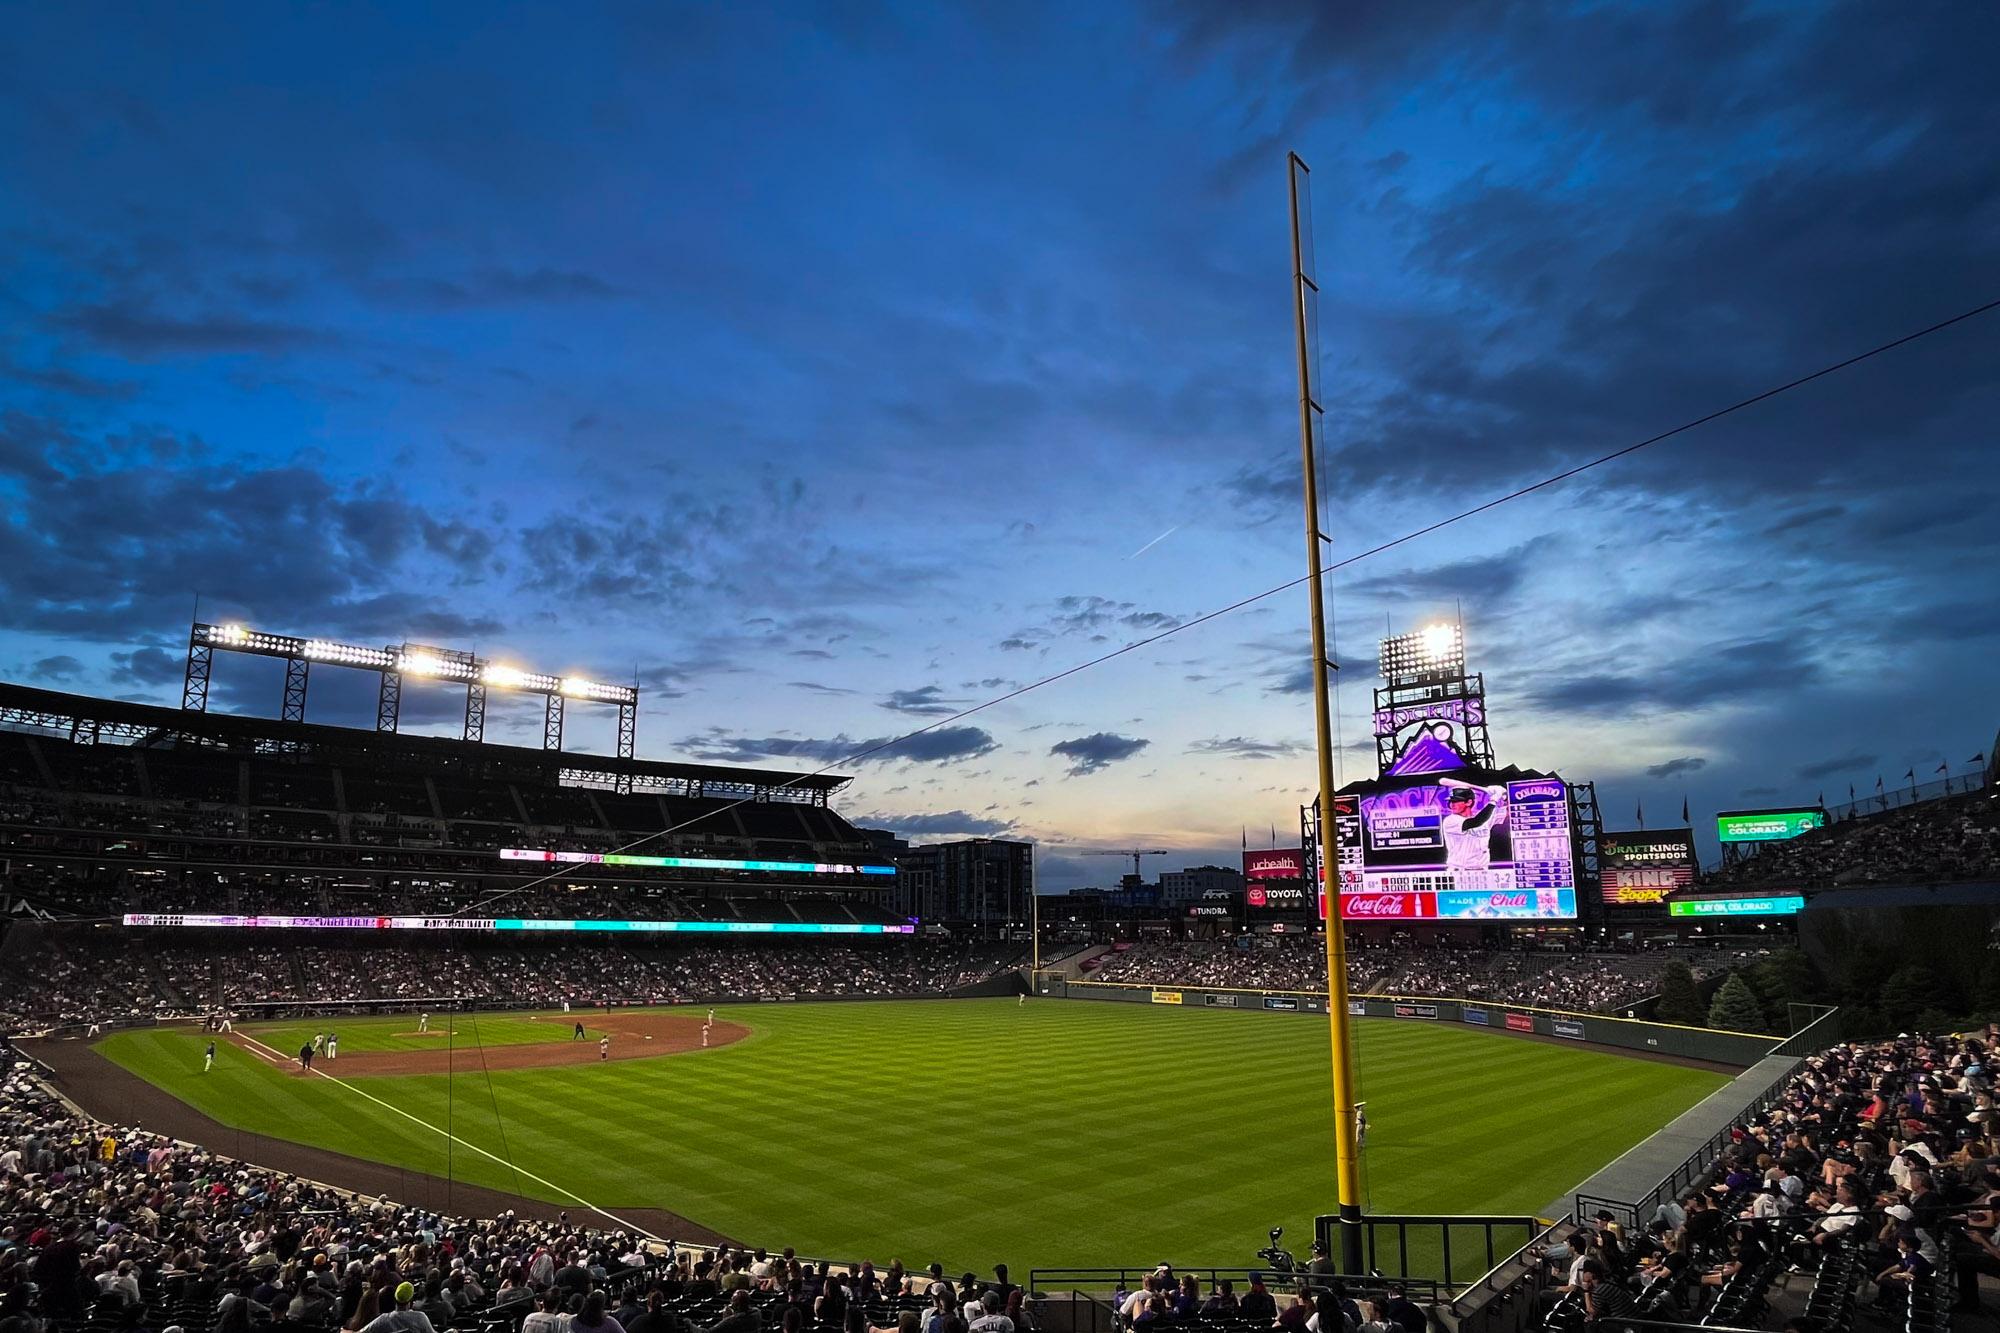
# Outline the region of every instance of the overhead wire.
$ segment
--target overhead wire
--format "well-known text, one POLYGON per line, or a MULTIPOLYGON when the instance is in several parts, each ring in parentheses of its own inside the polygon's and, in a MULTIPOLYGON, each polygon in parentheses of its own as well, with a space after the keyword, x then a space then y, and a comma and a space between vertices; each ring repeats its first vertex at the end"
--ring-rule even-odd
MULTIPOLYGON (((1997 298, 1822 367, 1609 452, 1597 456, 1325 565, 1320 574, 1336 572, 1679 436, 2000 308, 1997 298)), ((1232 602, 905 732, 867 745, 807 773, 796 775, 775 789, 791 788, 866 759, 933 731, 946 727, 1307 583, 1313 575, 1309 572, 1232 602)), ((742 797, 696 818, 645 834, 606 853, 620 855, 742 805, 757 803, 755 797, 742 797)), ((576 863, 576 868, 556 871, 494 894, 449 915, 460 916, 558 879, 574 875, 596 863, 576 863)))

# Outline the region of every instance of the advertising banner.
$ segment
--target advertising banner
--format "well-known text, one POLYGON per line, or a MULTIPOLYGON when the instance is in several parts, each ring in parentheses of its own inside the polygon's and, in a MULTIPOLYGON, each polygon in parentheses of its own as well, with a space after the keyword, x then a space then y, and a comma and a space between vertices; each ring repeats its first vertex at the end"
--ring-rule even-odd
POLYGON ((1393 1006, 1394 1017, 1400 1018, 1433 1019, 1438 1018, 1438 1006, 1434 1004, 1398 1003, 1393 1006))
POLYGON ((1571 1020, 1557 1019, 1552 1022, 1552 1031, 1557 1036, 1574 1039, 1583 1039, 1586 1035, 1586 1028, 1583 1023, 1571 1020))
POLYGON ((1505 1027, 1509 1030, 1523 1032, 1531 1032, 1535 1031, 1532 1015, 1509 1013, 1505 1015, 1505 1027))
POLYGON ((1294 997, 1274 996, 1266 996, 1262 998, 1262 1006, 1267 1010, 1284 1011, 1297 1011, 1300 1007, 1299 1001, 1294 997))
POLYGON ((1184 1000, 1183 992, 1175 990, 1153 990, 1151 997, 1153 1003, 1159 1004, 1181 1005, 1184 1000))
POLYGON ((1243 875, 1246 880, 1303 880, 1305 876, 1305 854, 1302 848, 1247 850, 1242 852, 1243 875))
POLYGON ((1717 837, 1723 843, 1789 840, 1809 831, 1826 827, 1827 814, 1822 808, 1807 809, 1777 809, 1719 812, 1717 816, 1717 837))
POLYGON ((1245 899, 1249 908, 1274 911, 1303 911, 1308 903, 1308 892, 1304 883, 1267 880, 1251 884, 1246 890, 1245 899))
POLYGON ((1340 909, 1345 920, 1389 919, 1429 919, 1435 916, 1434 895, 1422 893, 1354 893, 1340 895, 1340 909))
POLYGON ((1477 1025, 1490 1026, 1490 1017, 1487 1010, 1462 1006, 1460 1015, 1463 1022, 1477 1025))
POLYGON ((1669 915, 1679 917, 1726 917, 1788 915, 1800 912, 1806 902, 1802 895, 1781 895, 1766 897, 1676 901, 1669 904, 1669 915))
POLYGON ((1203 996, 1204 1006, 1212 1007, 1236 1008, 1239 1004, 1239 997, 1234 994, 1224 994, 1208 993, 1203 996))
POLYGON ((1233 910, 1229 905, 1209 903, 1194 903, 1187 906, 1187 915, 1191 918, 1230 918, 1233 914, 1233 910))
POLYGON ((1366 1016, 1366 1001, 1350 999, 1347 1003, 1348 1012, 1350 1016, 1366 1016))
POLYGON ((1615 906, 1651 905, 1661 903, 1669 894, 1690 887, 1695 881, 1698 867, 1692 829, 1649 831, 1644 830, 1605 832, 1600 843, 1602 902, 1615 906))

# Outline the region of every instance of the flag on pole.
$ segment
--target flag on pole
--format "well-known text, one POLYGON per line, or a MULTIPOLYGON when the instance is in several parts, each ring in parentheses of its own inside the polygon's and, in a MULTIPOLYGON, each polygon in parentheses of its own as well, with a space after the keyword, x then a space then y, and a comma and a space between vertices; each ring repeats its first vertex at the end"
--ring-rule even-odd
POLYGON ((1879 791, 1883 790, 1884 786, 1884 778, 1880 775, 1878 775, 1878 779, 1875 785, 1876 790, 1879 791))
POLYGON ((1247 825, 1240 826, 1241 840, 1241 846, 1243 850, 1247 851, 1247 825))
POLYGON ((1985 763, 1987 758, 1986 753, 1982 752, 1973 756, 1967 762, 1970 764, 1981 764, 1985 763))
POLYGON ((1849 785, 1850 799, 1850 805, 1854 802, 1856 798, 1854 785, 1851 781, 1849 785))
POLYGON ((1635 813, 1638 827, 1643 830, 1645 826, 1643 811, 1643 801, 1641 800, 1636 803, 1635 813))
POLYGON ((1683 823, 1691 826, 1691 818, 1688 799, 1684 796, 1681 818, 1682 817, 1683 823))
POLYGON ((1822 809, 1825 805, 1824 794, 1823 789, 1817 795, 1816 804, 1822 809))
POLYGON ((1949 773, 1949 767, 1948 762, 1941 762, 1936 771, 1939 773, 1949 773))
POLYGON ((1913 768, 1905 773, 1905 777, 1914 781, 1915 777, 1914 770, 1913 768))

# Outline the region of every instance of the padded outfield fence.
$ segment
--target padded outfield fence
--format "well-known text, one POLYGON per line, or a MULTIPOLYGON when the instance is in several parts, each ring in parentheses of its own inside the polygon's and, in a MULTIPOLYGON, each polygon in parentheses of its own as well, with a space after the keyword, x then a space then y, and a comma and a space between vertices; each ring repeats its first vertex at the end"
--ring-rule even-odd
MULTIPOLYGON (((1692 1027, 1610 1015, 1444 997, 1385 995, 1349 996, 1351 1016, 1466 1025, 1519 1036, 1553 1037, 1601 1047, 1695 1060, 1742 1070, 1754 1064, 1784 1040, 1776 1036, 1692 1027)), ((1327 998, 1324 992, 1259 990, 1213 987, 1167 987, 1121 982, 1068 981, 1046 974, 1036 974, 1036 993, 1053 998, 1326 1015, 1327 998)))

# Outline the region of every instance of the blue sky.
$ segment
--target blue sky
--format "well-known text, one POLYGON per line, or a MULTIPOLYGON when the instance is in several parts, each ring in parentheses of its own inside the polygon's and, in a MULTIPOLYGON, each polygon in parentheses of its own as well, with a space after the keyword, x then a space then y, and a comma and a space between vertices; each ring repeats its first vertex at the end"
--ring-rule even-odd
MULTIPOLYGON (((189 613, 377 644, 415 639, 646 684, 641 754, 815 764, 1296 575, 1300 556, 1283 161, 1293 147, 1312 164, 1337 553, 1346 553, 2000 294, 2000 114, 1986 84, 1991 11, 1949 6, 1340 6, 1257 0, 1129 6, 8 6, 0 108, 0 675, 62 688, 175 699, 189 613)), ((1344 572, 1333 588, 1345 657, 1343 738, 1364 744, 1374 637, 1462 606, 1501 758, 1596 780, 1610 819, 1814 797, 1968 758, 1994 735, 1996 321, 1972 325, 1344 572)), ((1144 843, 1211 860, 1290 822, 1311 781, 1302 594, 1287 593, 859 765, 846 812, 922 835, 1004 831, 1040 840, 1048 885, 1108 879, 1119 863, 1076 851, 1144 843)), ((218 704, 275 713, 272 665, 243 658, 218 671, 218 704)), ((361 719, 370 681, 320 672, 314 717, 361 719)), ((459 705, 440 691, 405 703, 413 726, 450 730, 459 705)), ((488 734, 536 742, 538 716, 497 709, 488 734)), ((609 749, 610 721, 577 712, 575 744, 609 749)))

